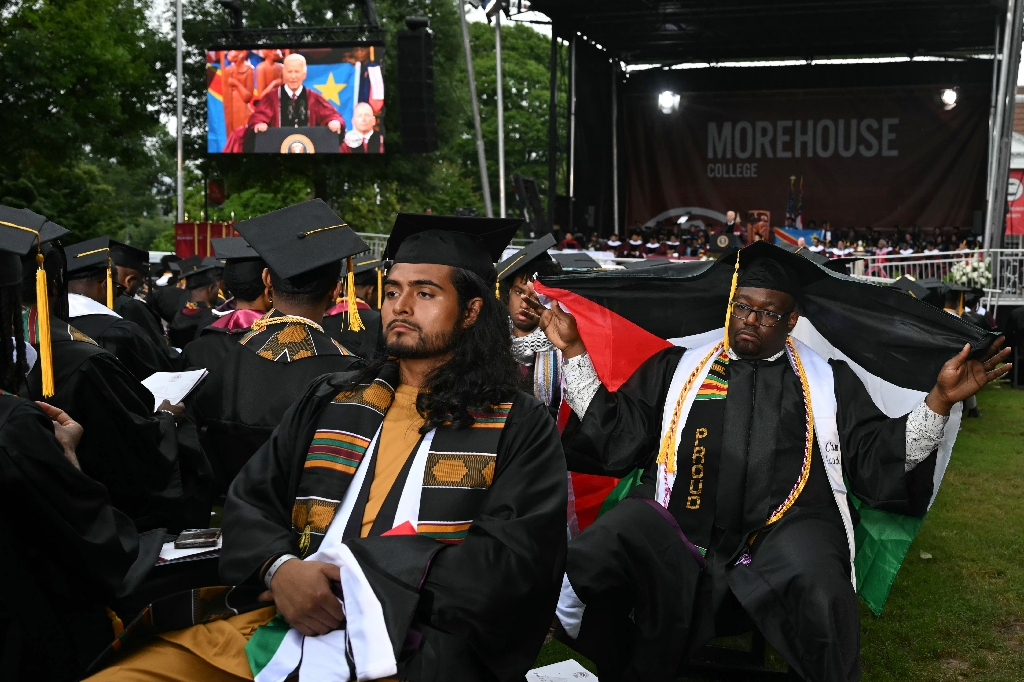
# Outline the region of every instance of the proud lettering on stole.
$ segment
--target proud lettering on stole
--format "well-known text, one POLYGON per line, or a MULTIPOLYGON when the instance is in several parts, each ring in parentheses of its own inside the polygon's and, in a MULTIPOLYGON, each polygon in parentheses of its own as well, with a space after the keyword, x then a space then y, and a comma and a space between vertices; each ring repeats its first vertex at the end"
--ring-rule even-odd
POLYGON ((707 437, 707 428, 700 427, 696 429, 696 435, 692 457, 691 478, 689 486, 689 496, 687 497, 686 506, 689 509, 699 509, 701 501, 701 496, 703 488, 704 467, 705 457, 705 448, 700 445, 700 440, 707 437))

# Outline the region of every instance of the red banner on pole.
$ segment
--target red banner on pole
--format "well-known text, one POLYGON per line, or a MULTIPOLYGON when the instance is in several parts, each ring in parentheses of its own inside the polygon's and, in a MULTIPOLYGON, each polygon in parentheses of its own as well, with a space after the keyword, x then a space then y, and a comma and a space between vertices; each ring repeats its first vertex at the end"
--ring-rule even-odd
POLYGON ((232 237, 239 236, 230 222, 185 222, 175 224, 175 254, 182 258, 198 255, 205 257, 214 255, 210 240, 214 238, 232 237))
POLYGON ((1009 208, 1006 218, 1006 235, 1024 235, 1024 169, 1012 168, 1009 171, 1007 194, 1007 200, 1009 208))

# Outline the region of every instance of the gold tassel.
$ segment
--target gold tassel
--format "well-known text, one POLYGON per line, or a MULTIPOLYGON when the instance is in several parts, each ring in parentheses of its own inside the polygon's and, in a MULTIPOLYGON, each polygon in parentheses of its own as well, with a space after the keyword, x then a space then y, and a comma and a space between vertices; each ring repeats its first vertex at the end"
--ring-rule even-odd
POLYGON ((724 346, 725 351, 729 349, 729 329, 733 306, 733 298, 736 291, 740 266, 740 252, 737 252, 733 275, 732 277, 726 316, 725 321, 724 346))
POLYGON ((353 259, 351 256, 347 258, 347 265, 348 271, 346 284, 347 294, 347 304, 349 320, 348 329, 350 331, 358 332, 365 329, 358 311, 356 297, 353 259))
POLYGON ((53 371, 49 304, 47 279, 44 267, 44 257, 40 250, 36 257, 38 267, 36 277, 37 340, 39 344, 39 353, 41 366, 42 384, 42 393, 44 398, 50 398, 55 394, 53 371))
POLYGON ((118 639, 124 631, 124 627, 123 622, 115 612, 108 607, 105 607, 106 613, 111 622, 114 639, 118 639))
POLYGON ((382 268, 378 266, 377 271, 377 307, 378 311, 382 309, 383 281, 383 275, 382 268))
POLYGON ((500 302, 500 279, 496 279, 495 292, 495 296, 500 302))
POLYGON ((106 306, 113 311, 114 305, 114 289, 112 277, 112 266, 109 258, 106 271, 106 285, 107 289, 106 296, 106 306))
POLYGON ((963 292, 961 292, 960 295, 958 307, 957 312, 958 316, 962 316, 964 311, 965 305, 965 296, 963 292))

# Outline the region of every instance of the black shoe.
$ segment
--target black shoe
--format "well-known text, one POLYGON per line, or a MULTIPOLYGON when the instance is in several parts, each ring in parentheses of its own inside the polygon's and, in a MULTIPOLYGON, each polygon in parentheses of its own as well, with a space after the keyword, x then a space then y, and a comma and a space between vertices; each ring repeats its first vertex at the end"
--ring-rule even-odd
POLYGON ((977 408, 973 408, 968 410, 967 417, 970 418, 981 418, 980 410, 977 408))

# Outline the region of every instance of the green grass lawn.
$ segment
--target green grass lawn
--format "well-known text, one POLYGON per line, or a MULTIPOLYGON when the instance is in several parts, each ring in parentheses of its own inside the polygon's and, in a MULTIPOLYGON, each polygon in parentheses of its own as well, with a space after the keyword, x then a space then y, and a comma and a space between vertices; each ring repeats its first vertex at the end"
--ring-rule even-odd
MULTIPOLYGON (((940 493, 911 548, 892 589, 883 614, 878 619, 862 604, 861 615, 863 680, 874 682, 914 680, 942 681, 967 680, 982 682, 1024 680, 1024 471, 1024 393, 999 384, 988 387, 978 396, 982 419, 964 420, 940 493)), ((541 649, 538 666, 580 656, 555 641, 541 649)))

